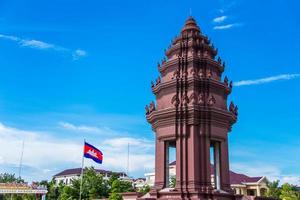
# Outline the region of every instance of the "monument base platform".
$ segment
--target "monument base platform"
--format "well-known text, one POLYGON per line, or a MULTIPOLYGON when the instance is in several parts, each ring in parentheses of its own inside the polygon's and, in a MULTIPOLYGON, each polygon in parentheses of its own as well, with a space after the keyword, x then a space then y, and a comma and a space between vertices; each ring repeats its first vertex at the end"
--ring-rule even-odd
POLYGON ((169 191, 167 192, 163 190, 153 194, 153 191, 144 195, 140 194, 142 193, 134 192, 122 193, 123 200, 279 200, 274 198, 269 197, 255 196, 248 196, 233 194, 217 191, 212 191, 211 193, 197 192, 193 192, 185 193, 187 192, 169 191))
POLYGON ((140 193, 134 193, 136 194, 130 193, 124 193, 122 194, 123 200, 241 200, 243 199, 243 195, 236 195, 229 193, 221 191, 202 192, 196 191, 188 191, 190 192, 184 191, 180 191, 163 189, 163 190, 158 191, 156 192, 152 191, 143 196, 142 197, 140 193))

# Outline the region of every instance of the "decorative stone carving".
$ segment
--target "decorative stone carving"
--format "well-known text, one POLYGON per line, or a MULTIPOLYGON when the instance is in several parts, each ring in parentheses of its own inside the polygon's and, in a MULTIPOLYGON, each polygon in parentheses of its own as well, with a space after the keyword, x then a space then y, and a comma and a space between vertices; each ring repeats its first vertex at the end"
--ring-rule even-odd
POLYGON ((174 71, 172 79, 178 79, 180 76, 179 70, 175 70, 177 71, 174 71))
POLYGON ((208 102, 207 102, 209 106, 211 106, 215 104, 216 102, 216 100, 213 95, 211 95, 208 100, 208 102))
POLYGON ((232 89, 233 82, 231 80, 229 84, 230 89, 232 89))
POLYGON ((235 107, 233 102, 231 102, 229 106, 229 111, 232 113, 234 113, 234 109, 235 107))
POLYGON ((187 105, 189 103, 189 99, 187 95, 184 95, 182 101, 183 105, 187 105))
POLYGON ((204 95, 203 93, 200 93, 198 97, 198 102, 200 106, 201 104, 201 106, 205 104, 205 100, 204 95))
POLYGON ((224 83, 227 87, 228 85, 228 79, 226 75, 224 79, 224 83))
POLYGON ((222 65, 223 67, 224 69, 225 67, 225 63, 224 61, 222 65))
POLYGON ((192 68, 190 71, 190 73, 193 77, 197 77, 198 76, 197 69, 196 68, 192 68))
POLYGON ((199 74, 198 72, 200 78, 204 78, 204 76, 203 69, 201 67, 199 70, 199 74))
POLYGON ((189 104, 194 105, 197 103, 198 99, 197 93, 196 95, 194 92, 190 95, 189 100, 189 104))
POLYGON ((171 100, 171 103, 175 106, 177 107, 178 106, 180 102, 178 96, 176 95, 174 95, 171 100))
POLYGON ((188 75, 188 71, 184 71, 183 73, 183 77, 187 77, 188 75))
POLYGON ((237 117, 238 115, 238 107, 236 105, 234 109, 234 113, 237 117))
POLYGON ((161 78, 159 76, 156 80, 156 85, 160 84, 161 82, 161 78))
POLYGON ((236 117, 238 114, 238 107, 233 104, 235 103, 231 102, 229 107, 229 111, 235 115, 236 117))
POLYGON ((151 88, 153 88, 155 86, 153 81, 151 81, 151 88))
POLYGON ((221 66, 222 61, 220 57, 219 56, 217 61, 221 66))
POLYGON ((157 66, 157 67, 160 72, 161 66, 159 62, 158 61, 157 66))
POLYGON ((149 113, 153 112, 154 110, 155 112, 156 107, 155 109, 155 104, 153 100, 150 104, 149 109, 149 113))
POLYGON ((147 104, 145 107, 146 115, 148 115, 150 111, 149 108, 149 106, 147 104))
POLYGON ((212 76, 212 73, 210 69, 208 69, 206 75, 206 76, 209 80, 212 76))

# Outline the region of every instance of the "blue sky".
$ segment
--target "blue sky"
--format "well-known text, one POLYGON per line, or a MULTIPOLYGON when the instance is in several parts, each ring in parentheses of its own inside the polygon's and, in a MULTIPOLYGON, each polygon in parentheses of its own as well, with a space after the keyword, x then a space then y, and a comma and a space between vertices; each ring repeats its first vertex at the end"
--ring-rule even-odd
POLYGON ((236 83, 230 98, 239 106, 239 117, 230 134, 230 165, 232 170, 254 176, 265 175, 272 179, 299 184, 300 176, 300 115, 299 99, 300 69, 300 26, 299 1, 293 0, 257 1, 234 0, 190 1, 64 1, 60 0, 42 1, 29 0, 25 1, 0 0, 0 172, 18 173, 18 168, 22 143, 25 142, 22 176, 29 180, 50 179, 52 175, 67 167, 80 167, 83 138, 99 147, 105 154, 103 167, 87 161, 86 165, 126 172, 127 144, 130 143, 130 162, 129 175, 139 177, 152 170, 154 158, 154 136, 144 117, 144 106, 154 99, 150 89, 150 81, 158 76, 156 64, 162 57, 172 38, 178 34, 191 10, 203 33, 210 37, 226 64, 225 74, 236 83))

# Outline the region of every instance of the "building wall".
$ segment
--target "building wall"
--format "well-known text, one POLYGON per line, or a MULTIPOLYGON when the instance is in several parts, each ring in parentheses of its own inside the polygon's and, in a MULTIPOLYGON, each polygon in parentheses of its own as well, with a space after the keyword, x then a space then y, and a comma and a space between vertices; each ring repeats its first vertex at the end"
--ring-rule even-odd
MULTIPOLYGON (((80 174, 70 174, 72 175, 59 176, 53 177, 55 181, 55 184, 58 185, 61 183, 65 184, 66 185, 71 185, 73 179, 74 180, 78 179, 80 178, 80 174)), ((110 177, 110 175, 106 173, 104 174, 102 174, 104 180, 108 180, 110 177)), ((120 179, 128 181, 129 179, 130 181, 129 177, 128 177, 123 174, 123 175, 120 176, 120 179)))

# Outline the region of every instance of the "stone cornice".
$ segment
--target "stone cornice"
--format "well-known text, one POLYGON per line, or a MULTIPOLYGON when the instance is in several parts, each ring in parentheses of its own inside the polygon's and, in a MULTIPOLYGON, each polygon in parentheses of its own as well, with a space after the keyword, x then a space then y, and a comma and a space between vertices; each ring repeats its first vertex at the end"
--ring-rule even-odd
MULTIPOLYGON (((229 95, 230 94, 232 89, 224 83, 214 79, 210 78, 211 79, 205 78, 201 78, 194 76, 193 77, 189 77, 187 80, 188 87, 191 87, 195 85, 193 84, 204 84, 217 88, 224 90, 227 95, 229 95)), ((171 88, 175 88, 176 86, 177 80, 175 79, 165 82, 162 82, 153 87, 152 88, 152 92, 156 95, 160 92, 166 89, 171 88)), ((181 79, 183 79, 182 77, 181 79)))
POLYGON ((235 115, 227 110, 221 109, 214 107, 203 106, 197 105, 193 105, 175 109, 176 107, 159 110, 154 111, 147 115, 147 119, 149 123, 151 123, 154 130, 158 127, 162 127, 170 125, 174 125, 176 122, 180 122, 184 123, 188 125, 212 124, 230 129, 232 125, 236 122, 237 118, 235 115), (199 117, 204 116, 206 117, 199 117))
MULTIPOLYGON (((196 38, 192 41, 193 40, 189 40, 187 43, 187 47, 189 48, 193 48, 198 49, 202 51, 206 51, 205 50, 212 52, 212 53, 214 57, 217 53, 218 52, 214 49, 207 43, 197 43, 195 40, 199 39, 197 38, 196 38)), ((182 48, 182 41, 179 41, 173 45, 166 51, 166 55, 169 57, 170 56, 174 53, 182 48)), ((202 40, 202 38, 199 38, 200 39, 202 40)))
MULTIPOLYGON (((220 73, 223 73, 224 69, 224 67, 222 66, 216 61, 208 57, 207 57, 189 56, 187 60, 188 63, 193 62, 200 65, 202 63, 211 65, 212 67, 216 67, 220 73)), ((172 59, 167 61, 159 68, 159 72, 163 75, 167 68, 177 67, 179 60, 179 58, 175 59, 172 59)))

